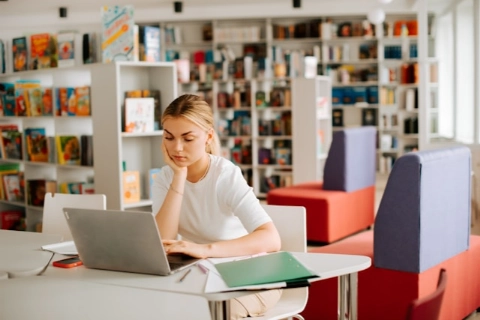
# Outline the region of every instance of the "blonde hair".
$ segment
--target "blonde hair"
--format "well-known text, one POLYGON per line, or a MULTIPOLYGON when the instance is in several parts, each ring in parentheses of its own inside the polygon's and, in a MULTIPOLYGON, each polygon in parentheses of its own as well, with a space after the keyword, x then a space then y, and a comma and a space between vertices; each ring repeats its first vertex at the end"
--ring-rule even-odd
POLYGON ((212 108, 203 99, 196 95, 189 94, 185 94, 180 96, 170 103, 163 113, 161 120, 162 125, 167 119, 172 118, 184 117, 197 125, 206 131, 213 130, 213 136, 212 140, 206 149, 207 152, 214 155, 220 155, 220 145, 218 136, 214 128, 214 121, 212 108))

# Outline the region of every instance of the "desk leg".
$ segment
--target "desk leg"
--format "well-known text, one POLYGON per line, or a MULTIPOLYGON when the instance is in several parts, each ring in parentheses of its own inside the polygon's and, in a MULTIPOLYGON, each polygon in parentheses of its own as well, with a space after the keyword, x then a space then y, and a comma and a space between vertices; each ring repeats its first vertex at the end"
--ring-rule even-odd
POLYGON ((226 301, 209 301, 209 306, 212 319, 213 320, 229 320, 230 311, 229 308, 230 304, 226 301))
POLYGON ((338 319, 343 320, 357 320, 357 273, 352 273, 350 274, 343 275, 338 278, 338 319))

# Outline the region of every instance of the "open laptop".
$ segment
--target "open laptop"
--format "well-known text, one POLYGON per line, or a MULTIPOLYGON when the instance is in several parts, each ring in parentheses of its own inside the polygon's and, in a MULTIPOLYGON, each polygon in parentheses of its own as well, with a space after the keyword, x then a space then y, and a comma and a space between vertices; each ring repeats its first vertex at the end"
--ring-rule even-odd
POLYGON ((168 275, 193 265, 200 259, 185 255, 167 255, 164 249, 154 216, 151 212, 142 212, 111 210, 69 208, 64 208, 63 211, 81 260, 86 267, 90 268, 159 275, 168 275))

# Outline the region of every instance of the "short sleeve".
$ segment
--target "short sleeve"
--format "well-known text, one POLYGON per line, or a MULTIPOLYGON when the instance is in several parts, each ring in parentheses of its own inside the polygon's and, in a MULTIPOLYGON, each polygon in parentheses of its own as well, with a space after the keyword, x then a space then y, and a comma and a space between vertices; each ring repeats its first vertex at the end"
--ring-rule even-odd
POLYGON ((171 168, 165 165, 160 172, 155 176, 153 180, 152 191, 152 211, 155 216, 161 207, 164 201, 169 188, 170 182, 172 179, 172 175, 171 168))
POLYGON ((237 166, 231 166, 224 169, 218 180, 217 190, 219 191, 217 195, 219 201, 229 208, 235 216, 237 216, 247 231, 250 233, 262 225, 272 220, 264 209, 255 195, 252 188, 247 183, 240 170, 237 166))

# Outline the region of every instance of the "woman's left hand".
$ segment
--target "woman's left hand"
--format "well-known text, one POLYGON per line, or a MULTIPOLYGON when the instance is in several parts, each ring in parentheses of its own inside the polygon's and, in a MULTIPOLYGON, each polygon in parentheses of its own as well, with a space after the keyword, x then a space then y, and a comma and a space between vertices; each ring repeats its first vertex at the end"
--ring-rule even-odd
POLYGON ((192 242, 180 240, 162 240, 163 245, 167 254, 174 254, 179 253, 188 255, 197 258, 208 258, 207 252, 207 248, 208 249, 207 245, 201 244, 197 244, 192 242))

